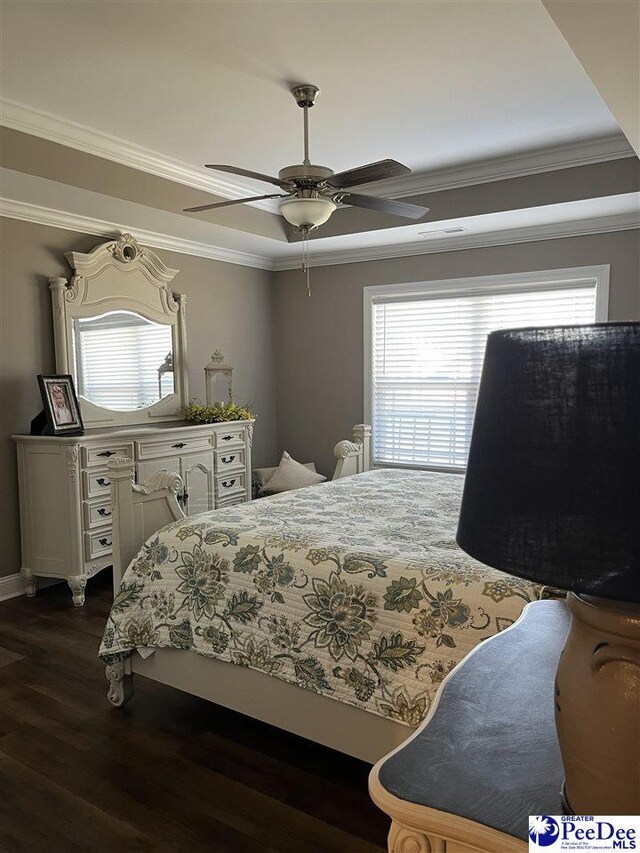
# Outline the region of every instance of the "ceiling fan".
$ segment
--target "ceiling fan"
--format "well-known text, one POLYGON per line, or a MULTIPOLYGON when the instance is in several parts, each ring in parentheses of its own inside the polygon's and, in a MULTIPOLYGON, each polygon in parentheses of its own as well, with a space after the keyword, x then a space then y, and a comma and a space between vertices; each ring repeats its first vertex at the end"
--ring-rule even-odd
POLYGON ((351 192, 350 187, 411 173, 409 168, 393 159, 386 159, 335 174, 331 169, 311 163, 309 159, 309 134, 308 111, 314 104, 320 90, 315 85, 305 84, 293 87, 291 92, 297 103, 304 111, 304 158, 302 163, 282 168, 276 177, 228 165, 206 164, 207 168, 266 182, 279 187, 283 192, 230 200, 187 208, 183 211, 192 213, 271 198, 280 198, 279 208, 282 215, 289 223, 299 229, 306 238, 311 230, 325 223, 336 209, 342 204, 375 210, 411 219, 421 219, 430 209, 422 206, 351 192))

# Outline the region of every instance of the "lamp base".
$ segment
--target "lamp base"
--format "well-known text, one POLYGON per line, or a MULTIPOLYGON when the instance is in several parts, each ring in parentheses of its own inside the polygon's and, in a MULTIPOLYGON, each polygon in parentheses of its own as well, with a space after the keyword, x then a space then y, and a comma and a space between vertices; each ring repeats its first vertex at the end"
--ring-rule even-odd
POLYGON ((569 814, 640 814, 640 605, 568 593, 567 602, 572 615, 572 624, 558 666, 555 688, 555 713, 558 736, 565 772, 563 798, 569 814))

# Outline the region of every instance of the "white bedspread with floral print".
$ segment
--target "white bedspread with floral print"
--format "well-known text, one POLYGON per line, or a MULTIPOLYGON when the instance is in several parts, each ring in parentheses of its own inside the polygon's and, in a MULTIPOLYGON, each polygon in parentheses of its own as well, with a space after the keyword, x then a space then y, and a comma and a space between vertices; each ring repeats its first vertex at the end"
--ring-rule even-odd
POLYGON ((112 607, 99 653, 108 663, 141 648, 175 647, 250 668, 413 727, 421 722, 442 679, 475 645, 513 623, 527 603, 541 596, 542 587, 484 566, 461 551, 454 540, 463 481, 460 475, 413 471, 379 470, 188 518, 164 528, 148 541, 128 568, 112 607))

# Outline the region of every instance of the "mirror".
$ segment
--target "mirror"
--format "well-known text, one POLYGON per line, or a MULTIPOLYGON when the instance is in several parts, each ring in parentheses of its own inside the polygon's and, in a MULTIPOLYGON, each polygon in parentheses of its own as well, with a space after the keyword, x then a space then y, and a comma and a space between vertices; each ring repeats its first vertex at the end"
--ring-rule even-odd
POLYGON ((134 311, 117 310, 91 317, 74 317, 73 322, 73 344, 77 393, 97 406, 114 411, 133 411, 147 408, 175 392, 173 365, 173 326, 152 321, 134 311))
POLYGON ((170 268, 149 248, 141 246, 130 233, 99 244, 89 253, 68 252, 65 257, 75 272, 70 281, 61 276, 48 279, 51 295, 57 373, 73 375, 85 428, 114 427, 182 420, 189 397, 188 390, 186 319, 186 297, 169 286, 179 271, 170 268))

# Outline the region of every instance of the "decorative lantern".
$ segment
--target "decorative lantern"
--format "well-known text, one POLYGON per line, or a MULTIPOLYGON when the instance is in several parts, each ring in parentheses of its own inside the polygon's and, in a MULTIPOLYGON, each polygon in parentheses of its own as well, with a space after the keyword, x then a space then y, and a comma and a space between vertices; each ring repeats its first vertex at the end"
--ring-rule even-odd
POLYGON ((163 399, 163 379, 166 374, 172 374, 169 376, 170 384, 166 393, 169 394, 174 392, 174 383, 173 374, 174 370, 173 361, 173 353, 170 351, 165 358, 163 362, 158 369, 158 395, 159 399, 163 399))
MULTIPOLYGON (((216 395, 220 393, 220 386, 221 380, 225 383, 229 403, 232 403, 232 374, 233 370, 232 366, 224 362, 224 357, 220 350, 217 348, 211 357, 211 361, 204 367, 205 375, 205 383, 206 399, 207 405, 214 405, 216 401, 216 395)), ((217 402, 221 402, 221 397, 219 397, 217 402)))

